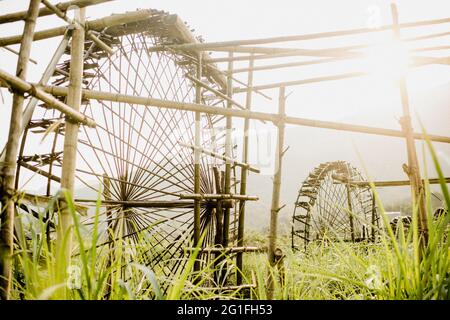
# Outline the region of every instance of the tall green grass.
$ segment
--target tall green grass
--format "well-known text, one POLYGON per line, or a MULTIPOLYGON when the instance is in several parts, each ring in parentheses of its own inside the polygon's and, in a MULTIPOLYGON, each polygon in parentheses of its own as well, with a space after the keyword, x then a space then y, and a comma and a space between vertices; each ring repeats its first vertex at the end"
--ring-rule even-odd
MULTIPOLYGON (((244 295, 238 290, 219 291, 209 287, 214 283, 214 261, 210 261, 200 272, 193 272, 193 266, 202 242, 197 243, 194 254, 185 253, 186 267, 169 277, 147 267, 142 256, 152 244, 152 239, 140 234, 139 247, 130 248, 131 244, 125 240, 115 241, 109 246, 100 247, 97 233, 100 199, 97 204, 91 236, 87 237, 88 232, 80 221, 71 198, 65 194, 67 204, 74 220, 73 231, 74 242, 71 264, 72 276, 66 274, 68 270, 61 270, 63 256, 56 251, 54 240, 47 237, 47 223, 42 219, 29 219, 27 214, 19 215, 17 221, 20 232, 15 251, 14 298, 19 299, 235 299, 243 298, 266 299, 267 273, 269 269, 266 254, 246 254, 243 273, 246 284, 253 281, 252 273, 256 275, 256 287, 250 290, 250 294, 244 295), (125 263, 133 254, 133 263, 125 263)), ((279 244, 286 255, 285 262, 284 287, 276 281, 275 299, 449 299, 450 271, 450 214, 444 215, 436 219, 432 217, 431 194, 427 183, 425 193, 429 215, 428 223, 429 241, 425 249, 420 246, 418 227, 417 205, 413 203, 412 226, 406 233, 402 227, 392 231, 382 204, 374 189, 380 214, 386 227, 379 230, 379 236, 376 243, 351 243, 336 241, 311 242, 306 251, 292 251, 287 237, 281 238, 279 244)), ((428 140, 428 147, 440 180, 440 185, 444 200, 443 206, 448 210, 450 206, 450 195, 433 146, 428 140)), ((265 235, 255 233, 246 239, 247 244, 265 245, 265 235)), ((227 262, 228 274, 235 274, 234 258, 223 255, 220 259, 227 262)), ((57 197, 46 210, 55 210, 57 197)))

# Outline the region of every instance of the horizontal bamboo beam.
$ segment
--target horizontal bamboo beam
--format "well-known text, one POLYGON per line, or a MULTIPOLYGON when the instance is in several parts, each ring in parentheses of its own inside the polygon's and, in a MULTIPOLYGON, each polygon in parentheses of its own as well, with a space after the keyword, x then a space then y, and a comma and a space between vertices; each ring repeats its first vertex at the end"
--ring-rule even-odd
MULTIPOLYGON (((282 87, 287 87, 315 83, 327 81, 332 81, 352 78, 365 76, 369 73, 365 72, 353 72, 351 73, 347 73, 335 75, 318 77, 305 79, 289 81, 272 83, 263 85, 254 86, 255 89, 260 90, 265 90, 274 89, 282 87)), ((242 87, 235 87, 233 90, 234 93, 242 93, 247 92, 247 89, 242 87)))
POLYGON ((179 142, 180 145, 184 147, 189 148, 193 150, 196 150, 202 153, 218 159, 220 159, 229 163, 240 167, 245 168, 250 171, 256 173, 260 173, 260 169, 253 167, 249 164, 240 162, 234 159, 225 156, 203 148, 201 147, 196 147, 196 146, 179 142))
MULTIPOLYGON (((100 31, 104 29, 112 26, 134 22, 147 19, 151 17, 154 13, 154 11, 147 9, 149 10, 139 10, 134 12, 130 12, 122 14, 113 15, 99 19, 85 22, 85 28, 87 30, 100 31)), ((66 26, 57 27, 36 32, 35 31, 33 40, 36 41, 50 38, 60 36, 64 34, 67 28, 66 26)), ((0 38, 0 47, 9 45, 14 44, 20 43, 22 35, 16 35, 14 36, 0 38)))
POLYGON ((43 170, 31 165, 24 161, 19 161, 19 165, 29 170, 39 174, 43 176, 59 183, 61 182, 61 178, 51 174, 43 170))
MULTIPOLYGON (((116 1, 114 0, 75 0, 71 1, 59 3, 55 5, 58 9, 64 12, 68 10, 72 6, 80 8, 100 4, 102 3, 116 1)), ((27 18, 27 11, 16 12, 7 14, 0 16, 0 24, 14 22, 24 20, 27 18)), ((48 8, 41 8, 39 11, 38 16, 41 17, 45 16, 52 15, 54 12, 48 8)))
MULTIPOLYGON (((237 253, 244 252, 242 253, 261 252, 266 252, 268 248, 264 247, 246 246, 245 246, 243 247, 228 247, 224 248, 218 247, 206 248, 202 248, 198 249, 199 254, 200 253, 222 253, 224 254, 237 253)), ((197 248, 189 247, 182 249, 188 252, 193 252, 197 250, 197 248)))
MULTIPOLYGON (((385 25, 377 28, 363 28, 334 31, 309 34, 286 36, 266 38, 241 40, 236 40, 220 42, 203 43, 193 44, 169 45, 156 46, 151 49, 155 51, 166 50, 169 48, 177 50, 211 50, 223 47, 251 45, 258 45, 272 43, 287 42, 309 40, 335 37, 379 32, 393 29, 393 25, 385 25)), ((412 22, 400 24, 397 26, 401 29, 440 24, 446 23, 450 23, 450 18, 443 18, 445 19, 423 20, 425 21, 412 22)))
POLYGON ((263 54, 286 54, 300 56, 327 57, 337 57, 356 58, 364 56, 362 53, 347 51, 361 47, 357 46, 354 48, 346 48, 348 47, 340 48, 312 49, 285 48, 263 47, 251 47, 233 46, 228 47, 222 47, 214 49, 211 51, 224 52, 242 53, 263 54))
MULTIPOLYGON (((102 200, 101 203, 102 205, 113 206, 115 205, 133 208, 135 207, 140 208, 193 208, 195 202, 186 200, 156 201, 151 200, 149 201, 142 200, 138 201, 131 201, 109 200, 102 200)), ((98 200, 90 199, 75 199, 75 203, 96 203, 98 200)))
POLYGON ((253 201, 257 201, 260 199, 256 196, 251 196, 236 194, 181 194, 179 195, 180 199, 187 199, 208 200, 213 199, 224 200, 238 200, 253 201))
MULTIPOLYGON (((66 13, 57 8, 57 7, 49 2, 49 0, 42 0, 42 3, 51 10, 60 18, 67 22, 70 25, 74 25, 79 28, 81 28, 85 31, 86 31, 84 26, 77 21, 69 18, 66 14, 66 13)), ((114 54, 113 53, 113 49, 93 34, 92 31, 87 31, 86 36, 91 40, 100 48, 106 52, 110 55, 114 54)))
POLYGON ((218 90, 215 89, 206 84, 200 80, 186 73, 185 77, 197 84, 201 87, 213 93, 217 96, 225 100, 230 102, 237 107, 242 110, 246 108, 240 104, 218 90))
MULTIPOLYGON (((178 110, 207 113, 213 115, 217 115, 230 116, 247 119, 268 121, 276 123, 282 120, 287 124, 336 130, 395 137, 404 137, 403 131, 397 130, 389 129, 333 122, 308 119, 288 116, 281 118, 275 114, 266 113, 246 110, 236 110, 225 108, 216 107, 200 104, 170 101, 144 97, 98 91, 89 90, 83 89, 83 97, 86 99, 91 99, 140 105, 157 107, 178 110)), ((54 86, 43 86, 40 88, 49 93, 58 96, 67 96, 67 88, 54 86)), ((446 143, 450 143, 450 137, 430 135, 427 137, 432 141, 446 143)), ((414 138, 420 140, 424 139, 423 134, 415 133, 414 138)))
POLYGON ((63 113, 72 120, 88 126, 94 128, 96 125, 94 121, 83 114, 73 109, 38 87, 23 80, 0 69, 0 79, 7 83, 11 87, 23 93, 27 93, 36 98, 44 102, 49 106, 63 113))
MULTIPOLYGON (((410 180, 400 180, 398 181, 374 181, 373 183, 375 187, 390 187, 405 186, 409 186, 410 184, 410 180)), ((370 186, 370 182, 366 181, 350 181, 346 182, 336 179, 337 180, 342 183, 346 183, 357 186, 370 186)), ((434 179, 427 179, 423 180, 424 183, 427 182, 430 184, 440 184, 440 180, 436 178, 432 178, 434 179)), ((450 177, 445 178, 445 183, 450 183, 450 177)))

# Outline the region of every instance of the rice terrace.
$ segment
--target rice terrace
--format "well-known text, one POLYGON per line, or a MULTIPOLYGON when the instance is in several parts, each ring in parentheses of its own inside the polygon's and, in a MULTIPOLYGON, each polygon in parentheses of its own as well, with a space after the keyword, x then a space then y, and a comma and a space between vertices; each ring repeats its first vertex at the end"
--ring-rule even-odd
POLYGON ((0 100, 2 105, 0 151, 0 296, 2 300, 446 300, 450 299, 450 194, 448 188, 450 181, 450 3, 444 0, 420 1, 403 0, 299 1, 222 1, 64 0, 0 1, 0 100))

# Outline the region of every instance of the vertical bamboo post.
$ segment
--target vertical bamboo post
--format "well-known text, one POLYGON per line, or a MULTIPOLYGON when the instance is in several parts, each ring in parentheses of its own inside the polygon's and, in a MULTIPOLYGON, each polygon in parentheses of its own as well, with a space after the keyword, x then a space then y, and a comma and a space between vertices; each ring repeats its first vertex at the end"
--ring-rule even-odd
POLYGON ((375 242, 375 238, 376 226, 375 227, 376 219, 376 207, 375 194, 375 190, 372 190, 372 204, 371 221, 371 225, 372 223, 371 230, 371 241, 374 242, 375 242))
POLYGON ((267 299, 273 299, 274 289, 274 277, 275 267, 277 262, 275 253, 276 249, 277 235, 278 215, 280 208, 280 193, 281 189, 282 167, 283 150, 284 146, 285 124, 284 120, 285 114, 285 103, 286 99, 285 94, 285 87, 280 87, 279 92, 279 103, 278 112, 279 120, 277 124, 277 139, 275 159, 275 169, 273 183, 273 187, 271 211, 269 237, 268 255, 270 267, 267 290, 267 299))
MULTIPOLYGON (((67 100, 67 104, 75 110, 79 111, 81 103, 82 93, 82 82, 84 59, 83 60, 84 46, 84 32, 82 28, 75 25, 72 36, 71 49, 71 57, 69 79, 69 84, 67 100)), ((73 196, 76 161, 79 124, 66 117, 63 156, 61 179, 61 188, 67 190, 70 195, 73 196)), ((61 257, 60 253, 64 257, 59 270, 65 273, 66 268, 70 265, 71 247, 71 227, 73 224, 73 219, 64 198, 62 198, 60 203, 59 222, 57 238, 57 252, 61 257), (67 237, 66 241, 63 240, 67 237)), ((85 8, 75 9, 75 19, 84 25, 85 13, 85 8)))
MULTIPOLYGON (((107 266, 107 268, 111 268, 113 260, 113 252, 112 252, 114 244, 114 237, 112 233, 113 231, 113 223, 112 219, 113 219, 111 210, 111 206, 106 206, 105 209, 106 210, 107 228, 109 247, 107 266)), ((105 172, 103 178, 103 197, 105 201, 111 200, 111 180, 105 172)), ((105 299, 109 299, 111 294, 112 286, 112 270, 108 277, 106 283, 106 290, 105 299)))
MULTIPOLYGON (((417 205, 418 207, 419 233, 421 237, 421 245, 426 246, 428 242, 428 234, 427 215, 425 201, 425 196, 423 182, 421 178, 416 149, 409 107, 409 102, 406 77, 402 74, 399 82, 399 86, 401 98, 403 114, 400 120, 400 123, 406 139, 406 143, 408 158, 408 166, 405 170, 410 180, 413 203, 417 205)), ((398 14, 397 6, 393 3, 391 5, 391 10, 393 21, 394 35, 399 42, 401 38, 400 34, 398 14)))
MULTIPOLYGON (((241 248, 244 244, 244 235, 245 213, 245 201, 239 201, 239 216, 238 231, 237 246, 241 248)), ((246 105, 246 109, 251 110, 252 98, 253 74, 254 60, 252 57, 249 61, 249 68, 247 84, 246 105)), ((242 159, 242 163, 248 163, 249 141, 249 126, 250 122, 247 117, 244 122, 243 152, 242 159)), ((239 252, 236 257, 237 275, 236 274, 237 285, 242 285, 243 256, 243 252, 239 252)), ((240 193, 242 195, 246 195, 246 190, 248 171, 246 167, 242 167, 241 170, 240 193)))
MULTIPOLYGON (((233 61, 232 63, 233 54, 231 51, 229 54, 230 61, 228 63, 227 86, 227 96, 231 99, 227 101, 227 109, 232 109, 232 104, 231 100, 233 96, 233 77, 232 73, 233 69, 233 61)), ((231 158, 232 154, 231 150, 232 146, 231 136, 232 130, 232 117, 227 115, 226 120, 226 130, 225 153, 225 157, 231 158)), ((228 245, 229 239, 230 215, 230 206, 226 205, 224 210, 223 241, 223 246, 225 249, 228 245)), ((225 170, 225 180, 224 193, 229 194, 231 190, 231 165, 230 161, 226 161, 225 170)))
MULTIPOLYGON (((2 202, 0 238, 0 298, 6 300, 10 297, 12 274, 13 234, 14 230, 14 192, 15 174, 20 134, 21 133, 24 96, 22 93, 14 93, 11 113, 10 124, 8 139, 6 146, 5 157, 2 170, 1 200, 2 202)), ((41 0, 30 0, 30 3, 24 28, 18 60, 16 72, 16 76, 23 80, 26 80, 26 76, 35 27, 41 0)))
MULTIPOLYGON (((354 221, 352 204, 351 195, 351 188, 352 188, 349 183, 346 183, 347 202, 349 213, 348 212, 350 229, 351 238, 352 242, 355 242, 355 238, 354 221)), ((347 165, 347 182, 350 178, 350 169, 347 165)))
MULTIPOLYGON (((199 195, 200 191, 200 152, 199 148, 201 147, 201 112, 195 112, 195 135, 194 139, 196 148, 194 150, 194 193, 199 195)), ((201 203, 199 198, 194 201, 194 246, 197 246, 200 239, 201 227, 200 218, 201 220, 201 203)), ((198 58, 196 74, 197 79, 201 80, 202 74, 202 53, 200 50, 198 53, 198 58)), ((198 84, 196 84, 196 96, 195 103, 201 103, 201 86, 198 84)), ((200 267, 199 260, 197 260, 194 265, 194 271, 199 271, 200 267)))

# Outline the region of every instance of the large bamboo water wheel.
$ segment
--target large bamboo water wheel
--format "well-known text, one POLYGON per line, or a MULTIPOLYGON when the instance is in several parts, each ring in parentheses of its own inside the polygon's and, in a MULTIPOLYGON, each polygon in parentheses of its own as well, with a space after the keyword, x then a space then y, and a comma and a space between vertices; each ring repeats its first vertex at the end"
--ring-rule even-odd
POLYGON ((315 168, 307 177, 300 188, 294 210, 292 224, 292 248, 299 248, 305 246, 312 241, 326 239, 332 240, 337 239, 355 242, 374 238, 378 228, 379 218, 374 203, 372 193, 368 185, 353 185, 349 182, 360 182, 365 180, 359 171, 348 163, 343 161, 324 163, 315 168))
MULTIPOLYGON (((74 198, 78 212, 84 214, 80 219, 87 232, 92 231, 96 201, 100 195, 102 202, 99 214, 100 247, 113 253, 120 242, 124 247, 124 273, 130 261, 147 265, 159 276, 161 283, 170 282, 170 277, 183 269, 186 263, 184 248, 193 246, 194 200, 180 200, 180 194, 192 194, 194 186, 193 150, 185 146, 194 144, 195 113, 97 100, 85 100, 80 110, 97 123, 95 130, 81 125, 79 132, 74 198)), ((146 20, 108 28, 96 35, 114 49, 114 54, 110 56, 86 40, 83 84, 87 89, 155 98, 183 102, 195 102, 195 87, 187 75, 196 77, 197 55, 191 52, 150 52, 148 48, 159 44, 197 42, 186 25, 175 15, 154 11, 153 15, 146 20)), ((23 190, 29 190, 20 207, 23 211, 34 213, 44 209, 49 198, 54 196, 60 185, 65 118, 60 113, 40 105, 35 110, 23 138, 18 164, 17 187, 23 190)), ((216 212, 216 200, 201 200, 201 232, 207 232, 203 246, 222 244, 219 236, 228 230, 230 243, 235 239, 237 213, 231 208, 229 225, 225 228, 222 224, 223 217, 216 212), (217 230, 218 223, 224 230, 217 230)), ((205 114, 201 118, 202 139, 201 146, 218 154, 225 154, 225 117, 205 114)), ((221 173, 225 170, 224 162, 202 153, 200 163, 201 171, 200 178, 201 194, 218 194, 216 188, 224 181, 215 181, 214 171, 221 173)), ((207 62, 208 55, 204 54, 203 81, 217 90, 225 91, 224 77, 207 62)), ((60 62, 53 78, 53 84, 60 86, 67 84, 70 60, 60 62)), ((213 94, 202 92, 201 103, 225 107, 223 100, 213 94)), ((202 254, 200 258, 205 266, 211 259, 211 254, 202 254)), ((232 190, 236 193, 237 184, 234 180, 235 172, 232 168, 231 177, 232 190)), ((55 220, 58 216, 47 211, 45 218, 55 220)))

